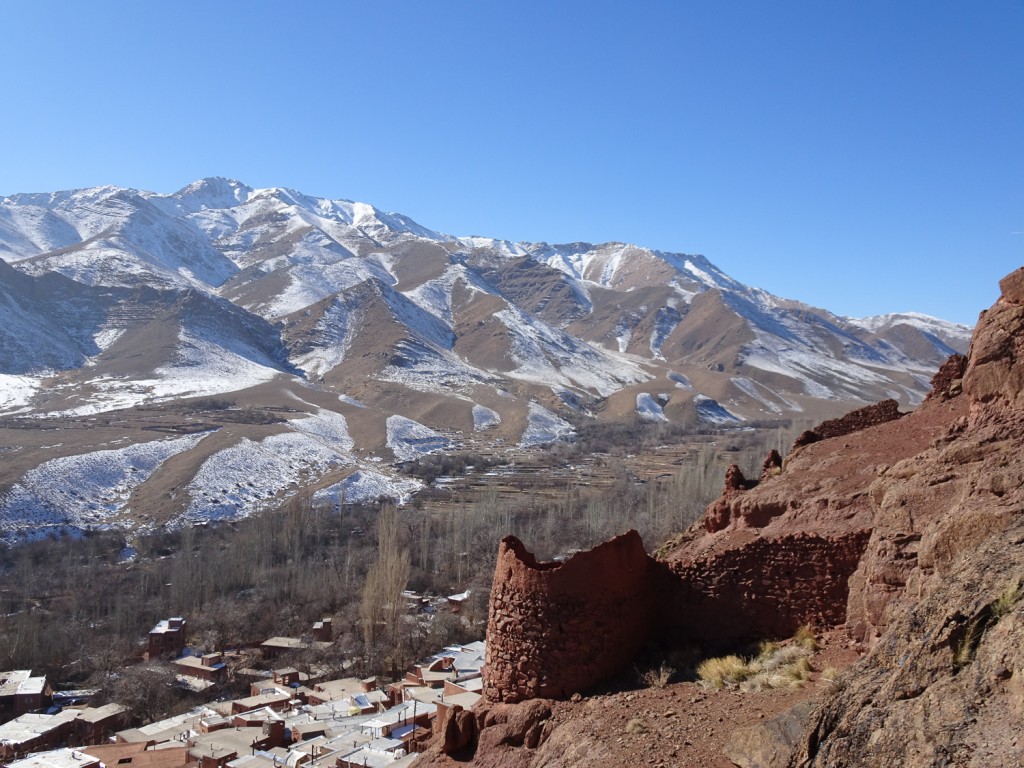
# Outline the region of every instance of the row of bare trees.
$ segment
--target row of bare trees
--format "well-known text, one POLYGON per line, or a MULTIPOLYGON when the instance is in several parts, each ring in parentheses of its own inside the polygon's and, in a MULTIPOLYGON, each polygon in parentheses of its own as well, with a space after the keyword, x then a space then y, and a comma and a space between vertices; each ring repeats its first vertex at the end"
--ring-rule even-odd
MULTIPOLYGON (((614 451, 605 459, 612 464, 613 483, 600 491, 572 484, 560 494, 525 494, 513 501, 492 490, 434 509, 320 506, 298 496, 281 511, 223 525, 163 532, 128 540, 114 532, 29 543, 0 553, 0 669, 29 668, 47 672, 55 681, 72 685, 107 679, 136 655, 148 629, 160 619, 175 615, 187 615, 195 643, 211 649, 242 646, 276 634, 301 635, 319 618, 331 615, 340 636, 332 654, 358 660, 360 671, 383 673, 401 669, 418 655, 449 642, 481 636, 498 539, 509 533, 520 537, 541 559, 591 546, 629 528, 638 529, 651 549, 692 523, 720 490, 726 464, 737 462, 749 473, 758 465, 766 448, 789 438, 763 433, 730 438, 730 446, 708 442, 670 478, 644 484, 616 469, 614 451), (409 616, 402 591, 407 588, 443 595, 469 588, 472 593, 459 618, 441 613, 429 623, 409 616), (130 544, 138 551, 137 561, 123 562, 124 549, 130 544)), ((605 441, 609 436, 594 433, 591 439, 605 441)))

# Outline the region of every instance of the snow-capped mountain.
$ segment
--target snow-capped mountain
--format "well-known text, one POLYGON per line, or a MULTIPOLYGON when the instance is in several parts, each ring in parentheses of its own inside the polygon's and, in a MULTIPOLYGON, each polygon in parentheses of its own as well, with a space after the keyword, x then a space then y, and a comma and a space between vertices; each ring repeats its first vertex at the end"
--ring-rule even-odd
POLYGON ((0 199, 0 448, 6 455, 0 473, 0 531, 23 532, 28 525, 147 524, 185 518, 238 516, 279 503, 301 486, 321 492, 408 494, 410 480, 389 476, 386 461, 489 444, 530 445, 571 435, 573 420, 593 418, 733 424, 746 420, 834 414, 858 402, 894 397, 909 406, 920 400, 937 365, 969 343, 970 328, 913 313, 852 320, 736 282, 702 256, 668 253, 620 243, 555 245, 447 235, 363 203, 315 198, 287 188, 258 189, 216 177, 167 194, 108 187, 0 199), (56 480, 67 468, 108 478, 87 493, 62 497, 56 480), (70 439, 49 439, 58 425, 70 439))

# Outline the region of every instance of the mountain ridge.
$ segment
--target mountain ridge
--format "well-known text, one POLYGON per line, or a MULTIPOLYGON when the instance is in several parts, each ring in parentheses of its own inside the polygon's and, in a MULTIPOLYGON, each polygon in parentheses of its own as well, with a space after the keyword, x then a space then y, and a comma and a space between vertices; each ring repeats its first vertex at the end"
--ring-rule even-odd
MULTIPOLYGON (((869 401, 893 397, 909 408, 922 399, 933 371, 954 351, 965 351, 969 328, 911 312, 855 320, 741 284, 702 256, 664 252, 623 243, 553 245, 445 235, 404 216, 351 200, 316 198, 288 188, 253 188, 235 180, 211 177, 166 194, 107 186, 60 192, 11 195, 0 200, 0 309, 7 321, 0 337, 0 418, 40 422, 122 413, 134 430, 145 409, 181 410, 188 398, 229 396, 242 409, 327 408, 355 419, 352 454, 364 460, 392 458, 386 421, 392 417, 434 420, 423 427, 444 430, 456 448, 521 444, 537 406, 571 420, 598 418, 713 425, 724 420, 817 419, 869 401), (476 429, 481 408, 496 415, 485 430, 476 429)), ((0 483, 15 484, 33 460, 14 432, 4 436, 25 459, 0 475, 0 483)), ((321 462, 302 481, 314 491, 340 479, 321 462)), ((224 427, 239 441, 260 436, 236 426, 224 427)), ((35 465, 60 457, 52 449, 38 450, 35 465)), ((207 459, 196 445, 196 467, 207 459)))

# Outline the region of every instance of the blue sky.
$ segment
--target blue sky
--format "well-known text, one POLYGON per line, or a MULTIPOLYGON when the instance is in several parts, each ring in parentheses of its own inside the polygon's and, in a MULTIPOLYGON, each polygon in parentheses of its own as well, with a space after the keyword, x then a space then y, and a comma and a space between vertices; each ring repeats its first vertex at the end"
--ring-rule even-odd
POLYGON ((654 2, 304 2, 11 2, 0 3, 4 70, 0 124, 0 194, 114 184, 170 192, 202 176, 224 175, 258 186, 289 186, 315 195, 362 200, 446 232, 554 242, 620 240, 665 250, 702 253, 736 279, 851 316, 910 309, 969 323, 998 296, 997 280, 1024 261, 1024 0, 987 0, 983 3, 901 0, 654 2))

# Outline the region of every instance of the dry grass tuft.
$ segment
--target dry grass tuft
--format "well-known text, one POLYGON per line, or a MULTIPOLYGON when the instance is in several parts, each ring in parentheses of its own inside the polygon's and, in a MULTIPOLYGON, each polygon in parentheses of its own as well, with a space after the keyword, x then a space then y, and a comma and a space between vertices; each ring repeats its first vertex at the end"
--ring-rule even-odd
POLYGON ((673 667, 663 663, 659 666, 650 668, 642 672, 640 676, 643 683, 649 687, 662 689, 668 686, 676 671, 673 667))
POLYGON ((1015 604, 1024 598, 1024 585, 1019 579, 1015 579, 1002 591, 992 605, 992 615, 997 620, 1001 618, 1010 612, 1015 604))
POLYGON ((697 674, 701 685, 706 688, 738 688, 745 691, 759 691, 782 688, 799 687, 810 678, 812 670, 810 658, 818 646, 812 632, 806 627, 802 627, 789 643, 763 642, 759 645, 759 654, 753 659, 744 659, 735 655, 707 659, 697 666, 697 674))
POLYGON ((699 664, 697 668, 697 674, 704 687, 719 689, 725 687, 733 687, 749 677, 751 673, 748 662, 736 655, 725 656, 707 659, 699 664))
POLYGON ((647 732, 646 724, 639 718, 633 718, 627 723, 626 728, 627 733, 634 734, 642 734, 647 732))
POLYGON ((831 683, 838 679, 840 672, 837 668, 830 666, 824 669, 821 674, 821 679, 827 682, 831 683))
POLYGON ((800 645, 811 653, 816 652, 819 648, 816 638, 811 627, 806 624, 798 628, 793 638, 793 642, 800 645))

